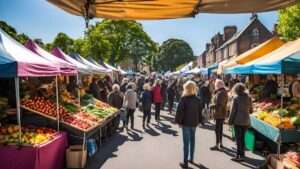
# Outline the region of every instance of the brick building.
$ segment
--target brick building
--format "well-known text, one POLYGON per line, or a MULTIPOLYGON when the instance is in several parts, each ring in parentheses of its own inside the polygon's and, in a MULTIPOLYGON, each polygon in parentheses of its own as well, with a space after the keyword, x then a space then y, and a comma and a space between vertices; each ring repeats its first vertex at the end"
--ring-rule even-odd
POLYGON ((237 56, 254 47, 271 38, 274 35, 261 23, 256 14, 254 14, 250 19, 250 21, 247 26, 245 26, 241 31, 237 32, 237 26, 224 26, 224 34, 218 33, 211 38, 211 42, 206 44, 205 50, 198 58, 197 62, 199 67, 207 67, 215 63, 219 63, 226 59, 230 59, 237 56))

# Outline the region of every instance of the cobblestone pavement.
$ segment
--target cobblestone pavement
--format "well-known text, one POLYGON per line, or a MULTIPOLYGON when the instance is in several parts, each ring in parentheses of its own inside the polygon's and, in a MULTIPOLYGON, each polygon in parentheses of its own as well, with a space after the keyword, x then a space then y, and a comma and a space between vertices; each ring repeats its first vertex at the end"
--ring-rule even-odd
MULTIPOLYGON (((116 134, 105 142, 98 153, 91 158, 89 160, 87 168, 90 169, 168 169, 179 169, 179 163, 182 159, 182 137, 180 128, 173 123, 174 117, 163 111, 161 118, 162 120, 160 125, 156 124, 153 119, 149 129, 144 131, 142 128, 142 113, 136 110, 135 115, 135 129, 128 132, 124 131, 116 134)), ((224 137, 223 143, 226 148, 223 152, 215 151, 210 151, 210 147, 214 145, 215 141, 213 126, 214 125, 210 124, 205 127, 197 127, 196 140, 195 159, 196 165, 190 165, 190 168, 198 169, 244 169, 249 168, 253 169, 260 165, 264 162, 264 158, 250 152, 246 152, 247 160, 242 163, 237 163, 230 160, 233 156, 235 151, 235 143, 227 136, 224 137)), ((230 135, 227 126, 225 126, 225 135, 230 135)))

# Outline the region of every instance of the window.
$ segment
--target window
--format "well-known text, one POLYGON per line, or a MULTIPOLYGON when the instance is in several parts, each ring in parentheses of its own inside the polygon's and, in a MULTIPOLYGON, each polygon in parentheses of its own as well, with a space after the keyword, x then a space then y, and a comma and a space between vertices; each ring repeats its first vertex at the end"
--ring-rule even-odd
POLYGON ((259 30, 256 28, 255 27, 252 31, 252 37, 254 41, 258 41, 259 39, 259 30))

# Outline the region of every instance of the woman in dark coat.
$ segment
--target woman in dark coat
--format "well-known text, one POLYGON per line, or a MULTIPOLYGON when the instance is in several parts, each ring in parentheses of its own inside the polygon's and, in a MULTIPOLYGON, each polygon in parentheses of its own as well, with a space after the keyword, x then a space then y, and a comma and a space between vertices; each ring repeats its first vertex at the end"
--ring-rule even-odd
POLYGON ((247 128, 250 126, 250 115, 253 111, 252 106, 252 101, 250 96, 245 92, 246 88, 243 83, 238 83, 232 88, 233 92, 235 95, 232 101, 229 120, 229 125, 233 125, 234 127, 236 137, 237 147, 237 152, 236 157, 231 160, 238 161, 243 161, 243 160, 245 156, 245 146, 244 139, 247 128))
POLYGON ((151 112, 152 98, 151 87, 149 83, 145 83, 143 87, 143 91, 141 95, 142 108, 143 114, 143 127, 145 130, 145 123, 147 120, 147 127, 149 127, 149 125, 151 117, 151 112))
POLYGON ((180 163, 181 167, 184 168, 188 168, 188 161, 189 161, 194 164, 194 156, 195 140, 195 136, 196 128, 198 125, 202 120, 202 116, 201 112, 202 112, 203 105, 200 99, 196 96, 197 92, 197 87, 196 83, 192 81, 189 81, 184 84, 184 89, 183 94, 179 103, 176 114, 175 121, 179 126, 182 130, 183 136, 183 150, 184 154, 183 163, 180 163))

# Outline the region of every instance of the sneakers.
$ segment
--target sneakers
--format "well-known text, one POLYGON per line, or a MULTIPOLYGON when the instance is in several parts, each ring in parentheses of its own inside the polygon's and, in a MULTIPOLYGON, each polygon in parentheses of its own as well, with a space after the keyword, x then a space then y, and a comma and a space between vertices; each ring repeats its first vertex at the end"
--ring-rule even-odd
POLYGON ((235 157, 230 160, 237 162, 241 162, 244 161, 244 157, 243 157, 239 155, 235 157))
POLYGON ((219 146, 216 145, 216 146, 211 147, 210 150, 213 151, 219 151, 220 150, 219 146))
POLYGON ((185 163, 180 163, 181 168, 186 169, 188 169, 188 163, 183 162, 185 163))

